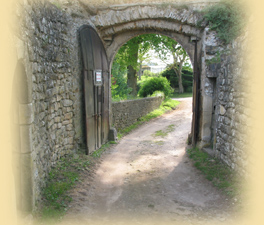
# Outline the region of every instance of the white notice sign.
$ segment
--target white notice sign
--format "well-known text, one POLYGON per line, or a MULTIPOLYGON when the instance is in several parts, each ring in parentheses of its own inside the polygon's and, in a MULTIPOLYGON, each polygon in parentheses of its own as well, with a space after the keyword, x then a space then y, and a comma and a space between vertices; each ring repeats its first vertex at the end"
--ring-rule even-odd
POLYGON ((96 82, 101 82, 102 80, 102 75, 101 71, 96 71, 96 82))
POLYGON ((101 86, 103 81, 102 72, 102 70, 95 70, 94 73, 94 85, 99 86, 101 86))

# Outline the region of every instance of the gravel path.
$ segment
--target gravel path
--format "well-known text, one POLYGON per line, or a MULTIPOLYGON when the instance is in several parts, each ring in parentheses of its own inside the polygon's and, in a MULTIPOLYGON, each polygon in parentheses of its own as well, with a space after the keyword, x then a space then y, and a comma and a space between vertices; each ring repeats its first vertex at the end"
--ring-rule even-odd
POLYGON ((143 125, 122 139, 118 144, 113 146, 103 154, 93 172, 93 176, 89 175, 85 178, 83 182, 79 183, 71 193, 73 200, 67 213, 62 222, 64 224, 75 224, 78 222, 85 224, 174 224, 180 223, 195 224, 229 223, 232 219, 232 204, 229 199, 214 187, 193 165, 186 155, 186 140, 191 130, 192 102, 191 98, 178 99, 182 102, 177 109, 172 112, 155 119, 143 125), (164 137, 155 135, 158 130, 162 134, 168 133, 164 137))

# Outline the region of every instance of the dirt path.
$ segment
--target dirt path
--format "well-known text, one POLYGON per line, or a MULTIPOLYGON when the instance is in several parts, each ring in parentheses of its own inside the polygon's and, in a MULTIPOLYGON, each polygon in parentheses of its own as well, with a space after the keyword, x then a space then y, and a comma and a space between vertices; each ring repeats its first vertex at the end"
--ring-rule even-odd
POLYGON ((119 144, 112 146, 111 149, 104 153, 94 171, 94 177, 88 177, 73 190, 71 194, 73 200, 62 224, 71 224, 76 221, 87 224, 96 224, 96 220, 99 224, 167 224, 186 221, 190 224, 194 223, 193 220, 205 224, 211 224, 213 220, 225 224, 231 215, 231 205, 227 198, 215 188, 212 185, 202 174, 193 167, 185 152, 187 136, 191 129, 191 114, 192 98, 180 99, 181 103, 178 109, 172 112, 154 120, 140 127, 122 139, 119 144), (166 137, 156 136, 154 132, 162 130, 161 134, 167 133, 166 137))

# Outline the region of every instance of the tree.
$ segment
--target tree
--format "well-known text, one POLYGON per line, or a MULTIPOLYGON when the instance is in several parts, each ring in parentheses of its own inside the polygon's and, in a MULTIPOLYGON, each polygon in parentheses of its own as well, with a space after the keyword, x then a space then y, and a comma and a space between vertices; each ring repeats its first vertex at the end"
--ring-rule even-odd
MULTIPOLYGON (((184 65, 182 69, 182 83, 185 92, 192 92, 193 76, 193 71, 191 66, 184 65)), ((167 69, 163 71, 161 75, 169 80, 172 87, 174 88, 178 88, 178 78, 176 75, 174 70, 172 69, 167 69)))
POLYGON ((130 95, 135 96, 137 95, 137 72, 139 71, 140 67, 140 61, 142 62, 146 53, 150 48, 150 44, 146 39, 144 35, 142 35, 134 38, 130 40, 120 48, 119 52, 118 50, 119 57, 122 57, 122 62, 121 64, 125 65, 127 68, 127 86, 132 89, 131 90, 130 95))
POLYGON ((175 73, 178 78, 179 93, 183 93, 184 91, 183 85, 182 82, 182 68, 184 64, 188 58, 188 54, 180 44, 174 40, 166 36, 154 34, 147 34, 148 38, 148 41, 152 43, 151 44, 152 47, 156 52, 159 56, 160 59, 168 64, 168 66, 167 64, 168 69, 173 69, 175 73), (173 59, 173 63, 169 64, 167 62, 169 54, 170 55, 172 55, 173 59))
POLYGON ((112 99, 118 100, 122 100, 127 98, 127 96, 131 91, 129 87, 128 89, 126 75, 127 71, 126 67, 119 62, 122 60, 118 54, 115 58, 112 66, 111 77, 112 84, 111 85, 111 91, 112 99))
POLYGON ((120 68, 127 68, 127 87, 131 90, 129 94, 133 96, 137 96, 137 87, 138 71, 140 70, 140 66, 143 60, 147 57, 146 54, 151 48, 155 50, 159 56, 160 59, 168 64, 168 68, 174 69, 176 75, 178 78, 179 93, 183 93, 184 89, 183 87, 182 74, 182 68, 188 57, 186 51, 174 40, 166 36, 154 34, 144 34, 131 39, 125 44, 121 47, 117 54, 115 58, 116 62, 120 64, 120 68), (173 55, 173 63, 169 64, 166 62, 169 55, 173 55))

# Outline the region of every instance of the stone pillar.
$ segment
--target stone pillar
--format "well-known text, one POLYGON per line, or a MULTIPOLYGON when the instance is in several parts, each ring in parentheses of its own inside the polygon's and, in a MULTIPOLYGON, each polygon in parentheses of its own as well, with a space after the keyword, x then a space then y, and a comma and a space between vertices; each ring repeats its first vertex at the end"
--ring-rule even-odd
POLYGON ((19 104, 19 122, 20 144, 20 171, 21 203, 21 209, 24 211, 31 211, 33 204, 33 182, 32 177, 33 179, 32 168, 33 164, 31 155, 32 153, 32 124, 34 120, 33 107, 32 102, 27 104, 19 104))
POLYGON ((18 59, 16 68, 15 72, 13 90, 13 107, 12 111, 14 116, 13 125, 13 168, 15 175, 15 183, 16 195, 17 207, 19 211, 26 212, 31 212, 33 207, 33 176, 32 169, 33 165, 32 158, 32 129, 34 118, 33 106, 32 99, 32 89, 31 74, 27 74, 24 65, 24 59, 22 58, 23 54, 18 55, 18 59))

